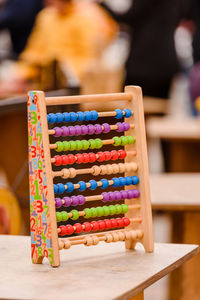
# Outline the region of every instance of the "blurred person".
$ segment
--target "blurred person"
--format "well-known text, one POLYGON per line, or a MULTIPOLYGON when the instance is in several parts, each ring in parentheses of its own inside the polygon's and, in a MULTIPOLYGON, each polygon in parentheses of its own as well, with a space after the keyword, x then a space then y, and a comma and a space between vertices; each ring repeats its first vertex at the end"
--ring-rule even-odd
POLYGON ((131 43, 129 55, 126 64, 126 72, 125 85, 138 85, 142 87, 144 95, 153 97, 168 98, 171 84, 174 75, 180 72, 181 68, 176 53, 174 39, 174 33, 181 19, 185 17, 189 0, 133 0, 129 10, 122 14, 114 11, 102 1, 102 6, 107 9, 118 22, 123 23, 129 26, 131 43))
POLYGON ((3 2, 0 8, 0 30, 7 29, 9 30, 12 44, 13 58, 17 58, 20 53, 24 50, 27 40, 31 32, 37 14, 42 8, 42 0, 7 0, 3 2))

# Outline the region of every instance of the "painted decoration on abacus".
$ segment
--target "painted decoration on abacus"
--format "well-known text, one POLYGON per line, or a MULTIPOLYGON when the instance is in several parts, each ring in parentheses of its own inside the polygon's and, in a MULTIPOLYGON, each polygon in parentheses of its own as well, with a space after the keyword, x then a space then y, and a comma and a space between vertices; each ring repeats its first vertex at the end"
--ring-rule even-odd
POLYGON ((40 118, 40 113, 38 99, 36 93, 32 92, 28 98, 28 124, 29 146, 29 176, 30 198, 30 209, 31 217, 30 215, 31 229, 31 246, 32 250, 31 254, 33 263, 37 261, 40 256, 45 256, 49 258, 51 265, 53 262, 53 252, 52 248, 51 227, 49 215, 49 208, 47 200, 47 194, 48 194, 44 161, 44 153, 42 139, 42 134, 40 118))

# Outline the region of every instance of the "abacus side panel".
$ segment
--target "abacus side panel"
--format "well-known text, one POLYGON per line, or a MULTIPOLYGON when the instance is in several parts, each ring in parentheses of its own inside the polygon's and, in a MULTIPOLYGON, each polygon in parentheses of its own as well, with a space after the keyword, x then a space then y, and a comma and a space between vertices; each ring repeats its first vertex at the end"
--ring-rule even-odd
POLYGON ((57 226, 55 212, 55 206, 53 186, 53 182, 51 172, 50 153, 49 146, 47 122, 45 100, 43 92, 29 92, 28 99, 28 131, 29 153, 29 175, 30 197, 30 211, 31 233, 31 247, 32 249, 31 254, 33 263, 42 263, 43 257, 45 256, 49 259, 51 266, 58 266, 60 262, 59 257, 58 243, 57 226))
MULTIPOLYGON (((137 186, 140 192, 140 196, 139 198, 141 206, 140 214, 142 217, 142 223, 135 228, 134 223, 129 226, 130 229, 142 229, 144 233, 143 239, 141 241, 144 247, 147 252, 152 252, 154 249, 153 233, 152 218, 152 214, 150 196, 149 177, 148 162, 146 141, 146 137, 144 117, 143 101, 141 88, 136 86, 128 86, 124 88, 126 93, 132 94, 132 101, 127 101, 130 110, 134 110, 134 115, 127 122, 135 124, 135 128, 130 130, 128 134, 133 136, 136 138, 136 142, 132 146, 129 145, 124 148, 127 150, 136 150, 137 152, 136 157, 129 157, 124 161, 128 162, 133 161, 137 163, 138 167, 137 174, 140 180, 137 186)), ((125 215, 130 218, 137 216, 139 213, 134 211, 130 211, 125 215)), ((130 242, 126 240, 126 248, 133 249, 135 245, 134 243, 130 244, 130 242)), ((126 204, 134 204, 135 200, 134 199, 128 202, 126 199, 126 204)), ((134 174, 127 173, 124 175, 129 176, 134 174)))

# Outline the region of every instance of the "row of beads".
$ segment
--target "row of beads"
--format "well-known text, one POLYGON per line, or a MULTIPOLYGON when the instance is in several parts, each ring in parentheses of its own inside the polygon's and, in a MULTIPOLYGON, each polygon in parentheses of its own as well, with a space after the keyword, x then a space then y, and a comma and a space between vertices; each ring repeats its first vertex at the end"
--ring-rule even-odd
POLYGON ((82 211, 81 212, 77 210, 71 210, 69 213, 65 211, 57 212, 56 211, 56 216, 57 222, 67 221, 70 217, 73 220, 77 220, 81 216, 85 218, 92 218, 104 216, 114 215, 121 214, 126 214, 124 213, 128 212, 128 206, 125 204, 115 204, 117 205, 112 205, 100 207, 101 206, 98 207, 86 208, 82 211))
POLYGON ((82 231, 86 232, 102 230, 107 229, 124 227, 128 226, 130 224, 130 220, 128 218, 124 217, 124 218, 111 219, 99 220, 100 221, 84 222, 83 224, 77 223, 73 225, 73 226, 69 224, 67 225, 63 225, 59 226, 59 235, 63 236, 67 235, 71 235, 74 233, 81 233, 82 231))
MULTIPOLYGON (((97 196, 97 200, 101 200, 102 202, 115 201, 123 200, 128 199, 137 198, 140 196, 140 192, 136 189, 131 189, 133 190, 125 190, 110 192, 105 192, 100 195, 100 197, 97 196)), ((81 205, 85 204, 86 200, 87 197, 85 197, 82 195, 77 195, 79 196, 65 197, 63 199, 59 198, 55 198, 55 202, 56 208, 60 208, 62 206, 66 207, 73 206, 81 205)))
POLYGON ((71 192, 73 192, 75 188, 79 190, 80 191, 84 191, 88 188, 92 190, 94 190, 99 186, 104 189, 108 188, 109 185, 112 185, 114 187, 122 187, 126 185, 135 185, 139 183, 139 179, 138 176, 128 176, 124 177, 115 177, 110 180, 110 181, 106 179, 102 179, 98 182, 94 180, 91 180, 87 183, 83 181, 79 181, 74 188, 74 184, 71 182, 67 182, 65 185, 61 183, 55 184, 54 185, 54 193, 62 194, 63 193, 66 191, 70 193, 71 192))
POLYGON ((55 160, 54 165, 58 166, 63 165, 65 165, 77 163, 77 164, 84 163, 88 163, 88 162, 92 163, 96 161, 103 162, 103 161, 114 160, 123 159, 127 156, 127 152, 124 150, 117 150, 119 151, 114 150, 112 151, 107 151, 95 153, 91 152, 92 153, 86 153, 80 154, 80 153, 75 155, 71 154, 59 156, 59 155, 54 156, 53 159, 55 160))
MULTIPOLYGON (((58 113, 54 114, 54 113, 47 114, 47 119, 48 123, 54 124, 55 123, 68 122, 72 122, 81 121, 79 122, 86 121, 94 121, 98 119, 99 115, 99 113, 94 110, 93 111, 89 111, 81 112, 81 111, 74 113, 76 112, 70 112, 58 113)), ((123 118, 121 117, 129 118, 132 114, 131 110, 127 109, 122 110, 120 109, 116 109, 115 111, 116 113, 115 118, 118 119, 123 118)))
POLYGON ((65 179, 69 178, 73 178, 80 174, 91 174, 94 176, 103 175, 108 174, 106 175, 121 173, 133 171, 137 171, 137 164, 133 162, 131 162, 129 163, 109 164, 97 166, 98 165, 94 165, 93 167, 85 169, 81 169, 69 168, 70 169, 65 168, 59 171, 53 172, 53 177, 57 177, 57 176, 61 177, 65 179))
MULTIPOLYGON (((79 240, 79 244, 83 244, 86 246, 96 245, 101 241, 108 243, 120 241, 129 240, 134 240, 141 239, 143 235, 142 231, 138 230, 132 230, 128 231, 124 230, 126 231, 112 231, 108 233, 105 233, 105 235, 101 236, 94 235, 90 236, 86 236, 82 239, 79 240)), ((59 243, 59 250, 65 249, 69 249, 73 244, 73 241, 71 241, 68 239, 66 240, 60 240, 59 243)))
MULTIPOLYGON (((58 127, 54 127, 53 130, 55 131, 54 136, 57 137, 64 136, 62 137, 70 136, 89 135, 105 133, 109 133, 111 130, 111 126, 107 123, 105 123, 101 125, 99 124, 91 125, 93 124, 85 125, 80 125, 65 127, 67 126, 58 127)), ((130 124, 126 122, 120 123, 122 122, 119 122, 115 124, 115 125, 117 129, 115 130, 118 132, 128 131, 130 128, 130 124)))
MULTIPOLYGON (((96 139, 83 140, 69 141, 63 141, 65 142, 57 141, 55 144, 55 149, 57 152, 68 151, 93 149, 100 149, 104 144, 102 140, 98 138, 96 139)), ((131 136, 123 136, 119 137, 113 137, 112 141, 111 139, 113 145, 116 146, 124 146, 128 144, 132 144, 135 142, 135 138, 131 136)), ((54 147, 54 143, 52 146, 54 147)))

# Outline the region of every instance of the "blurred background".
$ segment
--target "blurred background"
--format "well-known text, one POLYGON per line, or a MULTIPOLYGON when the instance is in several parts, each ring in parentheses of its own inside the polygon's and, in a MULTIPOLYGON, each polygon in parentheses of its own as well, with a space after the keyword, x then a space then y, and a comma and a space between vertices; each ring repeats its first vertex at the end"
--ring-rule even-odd
MULTIPOLYGON (((182 181, 177 173, 187 177, 194 173, 198 176, 200 171, 200 120, 198 114, 200 110, 200 0, 108 0, 102 1, 84 0, 0 0, 0 133, 0 234, 29 234, 29 203, 26 106, 26 93, 30 90, 43 90, 49 95, 69 95, 103 93, 123 91, 125 85, 140 85, 143 91, 150 173, 151 177, 175 173, 175 180, 182 181)), ((190 234, 190 240, 184 240, 174 229, 174 219, 180 220, 175 226, 187 227, 185 221, 188 217, 187 210, 179 214, 153 205, 154 193, 152 196, 155 242, 177 242, 200 243, 200 232, 196 229, 200 220, 198 209, 188 218, 194 220, 195 235, 190 234)), ((175 279, 186 271, 180 271, 170 278, 164 279, 146 290, 146 299, 199 299, 197 271, 189 268, 196 280, 189 292, 179 286, 179 292, 175 293, 178 285, 175 279)), ((196 197, 200 207, 198 184, 192 190, 191 197, 196 197)), ((104 111, 109 107, 96 102, 95 109, 104 111)), ((88 104, 80 107, 84 111, 91 108, 88 104)), ((68 107, 69 111, 77 108, 68 107)), ((177 194, 181 190, 177 186, 177 194)))

